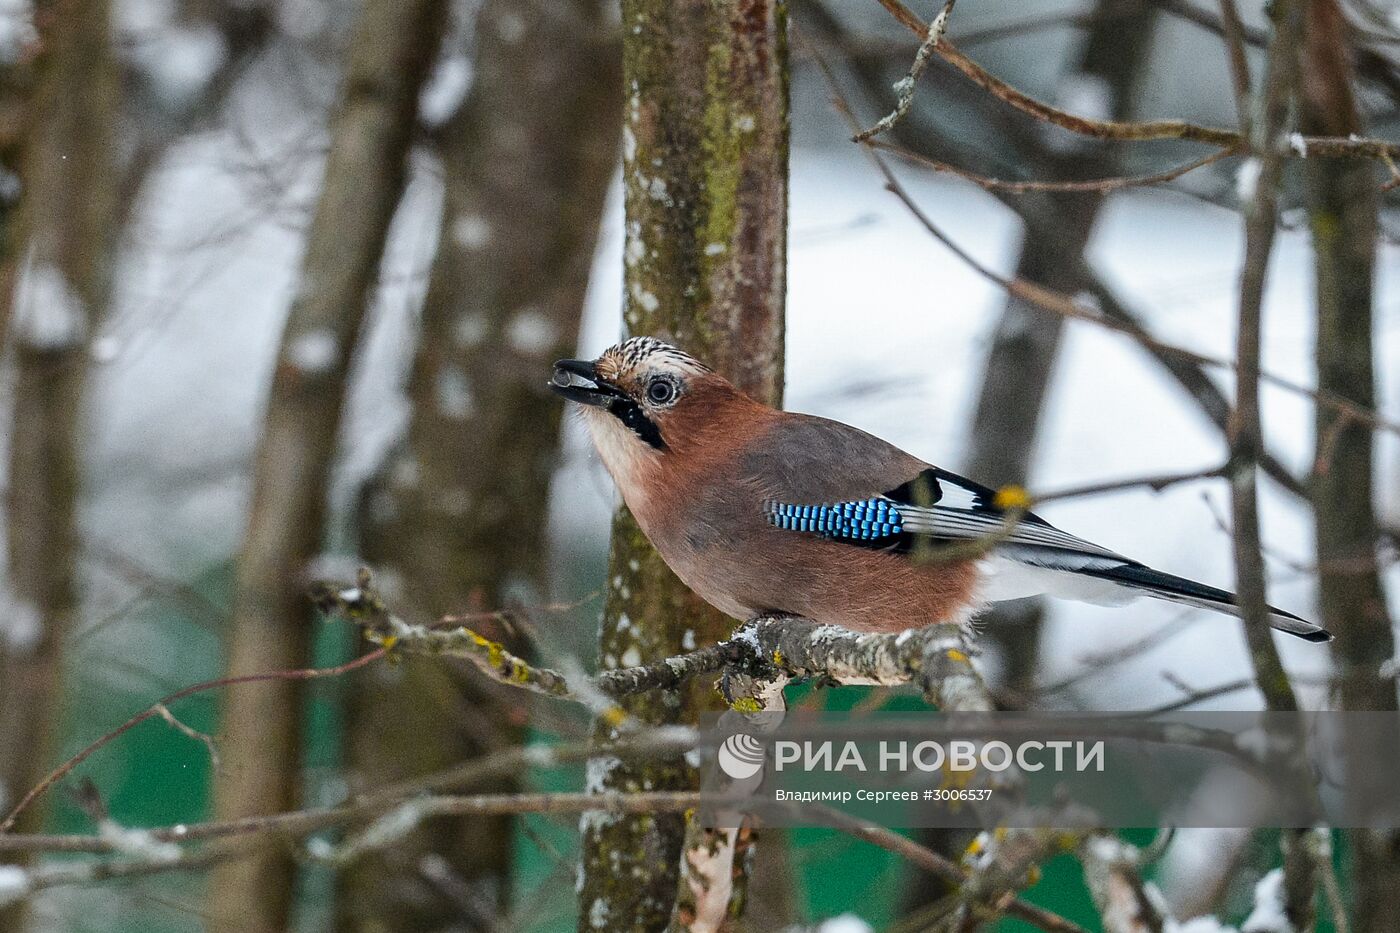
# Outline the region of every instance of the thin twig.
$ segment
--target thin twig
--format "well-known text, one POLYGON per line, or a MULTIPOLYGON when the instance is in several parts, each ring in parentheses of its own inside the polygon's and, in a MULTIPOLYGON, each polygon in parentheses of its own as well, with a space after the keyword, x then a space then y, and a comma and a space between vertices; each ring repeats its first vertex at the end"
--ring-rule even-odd
POLYGON ((1177 484, 1226 477, 1228 473, 1228 464, 1209 469, 1167 474, 1161 474, 1088 484, 1034 495, 1032 499, 1034 505, 1052 501, 1059 501, 1121 491, 1147 488, 1157 493, 1177 484))
POLYGON ((384 649, 377 649, 347 663, 333 667, 290 670, 222 678, 188 686, 165 697, 91 743, 57 767, 25 794, 0 823, 0 835, 12 830, 21 813, 50 788, 99 749, 148 719, 167 713, 170 704, 195 694, 245 683, 285 680, 309 680, 318 678, 339 676, 384 658, 384 649))
POLYGON ((1182 635, 1206 617, 1186 609, 1177 616, 1125 645, 1108 650, 1083 654, 1078 657, 1080 669, 1065 676, 1060 680, 1041 686, 1036 686, 1029 692, 1034 696, 1047 696, 1066 691, 1093 677, 1101 674, 1116 666, 1129 662, 1182 635))
POLYGON ((1234 434, 1231 445, 1232 477, 1232 520, 1238 606, 1260 689, 1270 710, 1297 710, 1297 703, 1269 631, 1266 585, 1259 521, 1256 471, 1263 446, 1259 393, 1264 285, 1275 237, 1283 157, 1271 143, 1283 132, 1297 77, 1299 44, 1303 14, 1299 0, 1279 0, 1275 10, 1276 27, 1261 95, 1260 114, 1254 125, 1251 157, 1258 160, 1259 170, 1253 193, 1245 205, 1245 257, 1241 272, 1236 355, 1238 363, 1234 434))
POLYGON ((1134 714, 1135 715, 1159 715, 1180 710, 1208 700, 1247 690, 1258 689, 1258 684, 1252 679, 1239 679, 1205 689, 1194 689, 1163 671, 1163 677, 1183 691, 1183 695, 1177 699, 1134 714))
MULTIPOLYGON (((903 857, 912 864, 954 885, 960 884, 967 878, 966 870, 942 854, 888 828, 874 824, 838 810, 817 805, 812 808, 821 815, 822 821, 848 834, 903 857)), ((1006 907, 1007 914, 1054 933, 1086 933, 1083 929, 1071 921, 1043 908, 1020 899, 1012 899, 1006 907)))
POLYGON ((1392 177, 1380 187, 1380 191, 1384 193, 1394 189, 1400 185, 1400 169, 1391 155, 1387 153, 1382 158, 1383 163, 1391 173, 1392 177))
POLYGON ((897 96, 895 109, 868 129, 856 133, 853 137, 854 142, 863 142, 891 129, 906 116, 913 104, 916 83, 931 62, 934 51, 946 31, 949 19, 956 0, 946 0, 941 10, 927 28, 926 35, 918 49, 908 74, 893 86, 897 96))
POLYGON ((177 718, 164 704, 158 703, 155 708, 159 716, 174 728, 189 738, 201 742, 205 747, 210 760, 211 768, 216 771, 220 769, 220 758, 213 738, 207 734, 193 728, 177 718))
MULTIPOLYGON (((899 200, 926 231, 978 274, 1036 308, 1073 320, 1082 320, 1129 337, 1159 356, 1169 356, 1201 366, 1237 371, 1237 362, 1207 355, 1159 340, 1138 326, 1109 317, 1071 296, 1031 281, 1002 275, 980 261, 954 240, 929 217, 899 180, 879 151, 868 141, 861 146, 885 181, 885 188, 899 200)), ((1400 423, 1328 391, 1313 389, 1272 373, 1259 370, 1258 378, 1285 390, 1346 413, 1373 430, 1381 430, 1400 435, 1400 423)), ((833 105, 855 130, 859 127, 851 107, 824 57, 814 49, 810 49, 831 90, 833 105)))
POLYGON ((868 145, 891 153, 907 161, 927 167, 939 172, 952 174, 971 182, 986 190, 1016 194, 1040 191, 1102 193, 1130 188, 1164 184, 1181 177, 1197 169, 1213 164, 1238 153, 1237 149, 1230 147, 1223 148, 1195 160, 1155 174, 1131 177, 1117 177, 1078 181, 1015 181, 993 178, 931 158, 896 145, 877 140, 869 140, 868 145))
MULTIPOLYGON (((428 818, 453 815, 571 814, 594 811, 636 814, 683 811, 708 803, 728 801, 696 792, 638 792, 632 793, 554 793, 447 795, 418 798, 399 805, 412 810, 396 819, 396 825, 411 826, 428 818)), ((833 828, 902 857, 921 869, 955 883, 965 878, 965 872, 952 861, 898 833, 836 810, 816 805, 801 805, 833 828)), ((55 878, 33 889, 171 870, 204 868, 213 862, 250 851, 247 841, 193 855, 185 852, 163 864, 115 863, 81 863, 81 869, 55 878)), ((113 841, 105 835, 0 835, 0 852, 108 853, 114 851, 113 841)), ((1051 911, 1015 898, 1006 905, 1006 912, 1051 933, 1085 933, 1084 929, 1051 911)), ((212 823, 141 831, 157 842, 188 842, 231 835, 219 824, 212 823)), ((277 815, 285 819, 254 828, 249 820, 238 821, 247 832, 284 835, 313 832, 333 824, 308 819, 295 826, 289 818, 316 815, 327 811, 302 811, 277 815)), ((362 833, 358 844, 312 854, 320 860, 339 864, 367 851, 362 833)), ((380 839, 380 844, 392 841, 392 836, 380 839)))
MULTIPOLYGON (((1242 133, 1222 128, 1202 126, 1179 120, 1128 122, 1092 119, 1068 113, 1027 95, 987 72, 955 47, 945 37, 938 42, 935 51, 946 61, 979 86, 1011 106, 1038 119, 1086 137, 1124 141, 1139 141, 1175 139, 1207 143, 1222 147, 1241 147, 1248 141, 1242 133)), ((1400 144, 1378 139, 1355 137, 1300 137, 1309 157, 1365 156, 1377 159, 1383 155, 1400 156, 1400 144)), ((928 26, 899 0, 878 0, 901 24, 921 37, 927 36, 928 26)))
POLYGON ((1228 55, 1238 118, 1243 133, 1249 134, 1251 117, 1250 110, 1251 83, 1248 61, 1244 46, 1244 27, 1234 0, 1220 0, 1222 32, 1228 55))

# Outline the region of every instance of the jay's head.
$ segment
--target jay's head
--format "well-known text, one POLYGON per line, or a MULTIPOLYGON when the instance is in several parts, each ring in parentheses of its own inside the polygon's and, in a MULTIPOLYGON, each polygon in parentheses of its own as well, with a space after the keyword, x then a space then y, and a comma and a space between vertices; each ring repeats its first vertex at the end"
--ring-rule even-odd
POLYGON ((584 412, 600 448, 617 447, 616 453, 632 457, 664 454, 704 433, 724 402, 742 397, 735 388, 704 364, 678 348, 651 337, 634 337, 607 349, 595 360, 558 360, 549 387, 564 398, 585 405, 584 412))

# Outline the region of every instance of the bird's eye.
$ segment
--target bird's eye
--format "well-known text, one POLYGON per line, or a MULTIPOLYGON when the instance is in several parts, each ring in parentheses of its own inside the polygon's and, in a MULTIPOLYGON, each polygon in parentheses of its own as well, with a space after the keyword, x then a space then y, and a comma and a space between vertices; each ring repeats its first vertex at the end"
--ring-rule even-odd
POLYGON ((648 401, 655 405, 661 406, 668 405, 675 401, 679 391, 677 386, 672 380, 664 378, 656 378, 651 381, 647 388, 647 395, 648 401))

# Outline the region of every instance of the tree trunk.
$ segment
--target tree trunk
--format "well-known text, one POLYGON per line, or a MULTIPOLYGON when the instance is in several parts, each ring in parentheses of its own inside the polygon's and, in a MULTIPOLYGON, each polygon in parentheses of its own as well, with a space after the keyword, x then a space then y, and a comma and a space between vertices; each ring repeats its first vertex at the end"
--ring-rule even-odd
MULTIPOLYGON (((320 548, 324 530, 327 486, 339 428, 347 372, 376 276, 390 220, 401 194, 421 83, 437 50, 446 6, 444 0, 367 0, 360 14, 339 109, 333 121, 323 189, 308 236, 300 286, 283 335, 255 467, 251 516, 239 559, 227 667, 233 675, 300 667, 308 663, 312 619, 305 593, 307 566, 320 548)), ((282 811, 296 804, 299 781, 301 692, 290 682, 244 684, 227 691, 223 709, 223 768, 215 782, 216 818, 227 819, 282 811)), ((214 930, 280 930, 287 926, 295 866, 286 850, 266 850, 251 857, 219 864, 211 876, 209 927, 214 930)))
MULTIPOLYGON (((1014 295, 1007 298, 986 360, 965 463, 969 475, 993 487, 1027 483, 1041 416, 1065 324, 1064 319, 1032 307, 1014 295)), ((1021 196, 1044 203, 1022 211, 1025 227, 1016 277, 1072 294, 1086 288, 1079 265, 1063 263, 1063 255, 1082 256, 1105 198, 1099 194, 1051 194, 1021 196)), ((1136 78, 1145 62, 1156 17, 1146 8, 1130 16, 1118 15, 1119 0, 1099 0, 1076 80, 1097 83, 1106 93, 1107 117, 1122 121, 1130 116, 1136 78)), ((992 610, 984 618, 1002 661, 1001 686, 1013 695, 1025 693, 1032 686, 1044 603, 1029 600, 992 610)), ((1088 151, 1079 148, 1051 159, 1050 178, 1071 180, 1115 175, 1118 159, 1100 145, 1088 151)))
MULTIPOLYGON (((109 292, 115 195, 113 153, 119 93, 110 35, 110 8, 107 0, 67 0, 39 6, 41 52, 30 109, 29 138, 22 163, 24 187, 16 221, 13 290, 6 298, 12 317, 8 335, 17 362, 7 501, 8 592, 0 638, 0 798, 12 804, 52 766, 62 722, 62 646, 75 621, 77 605, 75 516, 79 483, 79 428, 89 337, 106 304, 109 292)), ((19 929, 24 923, 21 907, 0 912, 0 929, 19 929)), ((29 811, 19 828, 34 830, 43 818, 41 808, 29 811)))
MULTIPOLYGON (((1319 404, 1316 410, 1316 458, 1311 483, 1314 508, 1322 622, 1336 634, 1342 708, 1349 710, 1396 710, 1395 679, 1381 676, 1380 667, 1396 651, 1376 554, 1377 532, 1373 491, 1373 438, 1369 428, 1348 419, 1332 407, 1319 404)), ((1372 166, 1363 160, 1305 160, 1305 191, 1313 238, 1317 317, 1316 359, 1318 388, 1369 409, 1375 406, 1373 291, 1378 199, 1372 166)), ((1353 68, 1347 47, 1345 19, 1334 0, 1310 0, 1300 95, 1303 132, 1345 136, 1366 131, 1353 91, 1353 68)), ((1400 855, 1395 846, 1395 834, 1358 830, 1349 833, 1356 931, 1400 931, 1400 916, 1385 906, 1400 885, 1400 855)), ((1349 769, 1358 776, 1369 769, 1349 769)))
MULTIPOLYGON (((1065 325, 1065 321, 1008 294, 989 349, 969 437, 965 467, 968 476, 994 487, 1028 483, 1041 418, 1065 325)), ((1025 224, 1016 276, 1069 294, 1085 289, 1082 258, 1105 197, 1094 194, 1027 193, 1008 202, 1025 224)), ((1126 119, 1130 114, 1135 83, 1151 38, 1155 15, 1147 9, 1128 17, 1112 15, 1120 4, 1113 0, 1101 0, 1078 67, 1078 80, 1098 82, 1107 93, 1105 102, 1112 119, 1126 119)), ((1026 695, 1033 686, 1045 605, 1037 598, 997 606, 981 618, 1001 664, 999 687, 1010 696, 1026 695)), ((1112 176, 1117 160, 1102 148, 1077 146, 1070 152, 1043 151, 1029 162, 1050 167, 1045 177, 1068 180, 1112 176)), ((914 911, 948 893, 921 873, 905 888, 905 910, 914 911)), ((968 840, 965 832, 931 829, 916 834, 924 844, 943 852, 959 853, 968 840)))
MULTIPOLYGON (((574 354, 606 187, 614 171, 620 127, 620 51, 607 20, 605 0, 491 0, 476 16, 475 79, 467 103, 449 124, 443 147, 445 205, 409 391, 413 407, 408 438, 364 497, 363 551, 399 590, 395 602, 416 618, 538 604, 543 588, 547 491, 556 461, 562 405, 542 387, 553 360, 574 354)), ((516 696, 500 697, 473 668, 411 657, 396 667, 365 671, 353 693, 349 745, 352 789, 366 789, 478 756, 492 748, 521 742, 523 727, 516 696)), ((380 931, 486 927, 504 905, 509 885, 512 822, 503 816, 435 820, 388 850, 361 858, 340 880, 338 929, 380 931)), ((477 624, 478 630, 524 654, 529 644, 517 628, 477 624)))
MULTIPOLYGON (((624 169, 626 215, 625 320, 628 333, 659 335, 688 349, 758 399, 777 404, 781 396, 787 212, 788 78, 785 6, 774 0, 623 0, 625 116, 624 169)), ((699 600, 668 570, 624 508, 614 521, 608 595, 599 638, 601 666, 614 667, 655 660, 715 641, 729 632, 734 623, 699 600)), ((579 928, 653 930, 667 927, 675 900, 684 824, 681 815, 617 818, 594 815, 583 821, 579 928)), ((692 787, 694 776, 681 759, 628 766, 604 757, 590 765, 590 791, 692 787)), ((699 683, 679 703, 662 692, 628 699, 629 714, 652 723, 688 720, 719 700, 707 683, 699 683)))

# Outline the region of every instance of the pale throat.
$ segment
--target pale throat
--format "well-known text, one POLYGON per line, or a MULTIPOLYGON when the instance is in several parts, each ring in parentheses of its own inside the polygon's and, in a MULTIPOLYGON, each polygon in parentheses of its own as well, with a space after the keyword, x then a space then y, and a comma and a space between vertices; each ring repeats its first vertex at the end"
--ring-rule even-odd
POLYGON ((648 445, 614 416, 602 409, 592 408, 584 410, 585 420, 600 458, 634 514, 649 512, 650 498, 648 494, 662 471, 662 453, 648 445))

